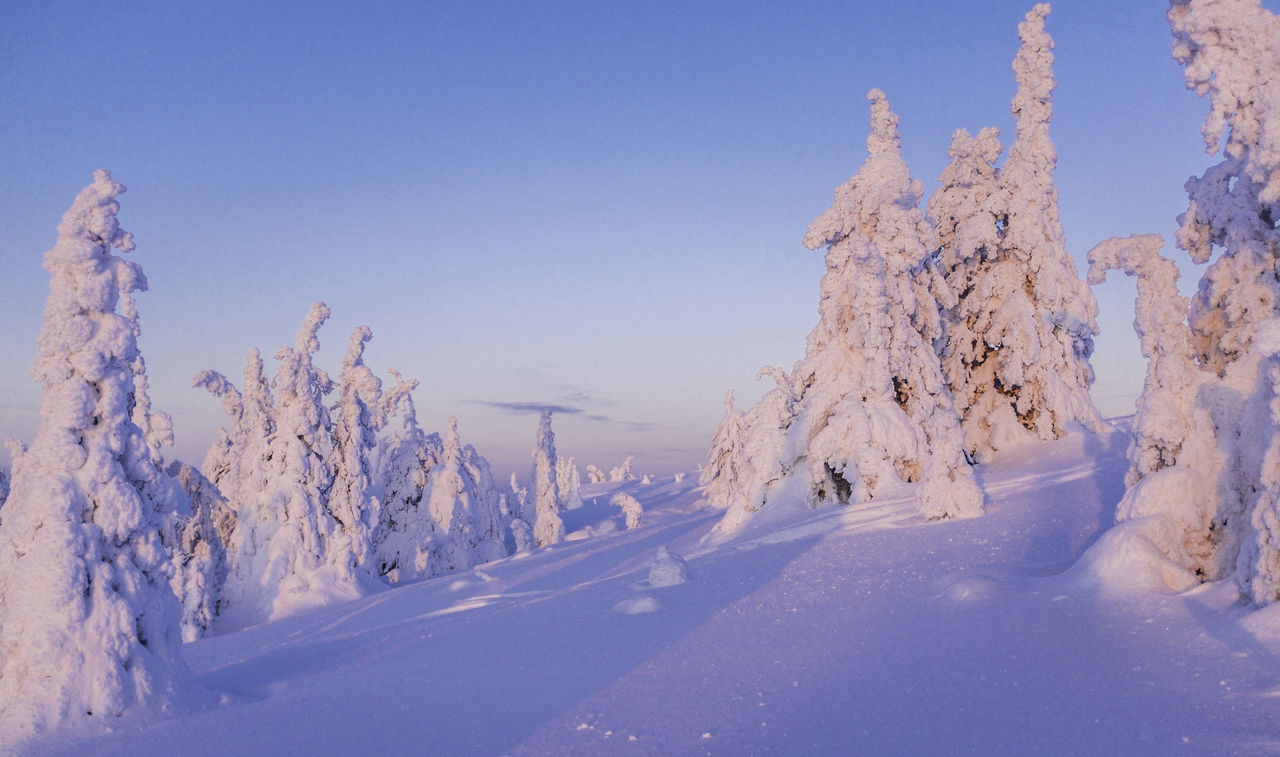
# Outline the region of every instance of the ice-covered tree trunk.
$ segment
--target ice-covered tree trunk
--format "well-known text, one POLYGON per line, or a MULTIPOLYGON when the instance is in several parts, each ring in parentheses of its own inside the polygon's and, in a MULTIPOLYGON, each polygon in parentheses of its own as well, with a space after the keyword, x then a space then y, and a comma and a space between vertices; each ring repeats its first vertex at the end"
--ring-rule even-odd
POLYGON ((564 537, 564 528, 560 513, 563 507, 556 479, 557 458, 553 432, 551 426, 551 411, 544 411, 540 420, 535 447, 532 452, 533 460, 533 501, 531 505, 532 512, 524 515, 525 521, 531 521, 535 542, 540 547, 560 543, 564 537))
POLYGON ((901 157, 897 121, 883 93, 875 89, 867 95, 871 105, 871 131, 867 141, 868 158, 851 180, 836 190, 833 205, 810 225, 804 243, 812 249, 826 246, 826 271, 820 285, 819 322, 808 336, 805 356, 788 375, 772 370, 778 387, 746 415, 745 454, 749 471, 717 531, 728 532, 773 498, 798 500, 809 506, 870 500, 883 481, 894 478, 917 483, 917 506, 928 517, 972 516, 981 513, 983 497, 964 458, 961 426, 933 347, 943 334, 937 292, 946 286, 929 257, 936 248, 935 233, 918 206, 924 190, 912 177, 901 157))
POLYGON ((1160 518, 1161 526, 1150 530, 1162 552, 1183 568, 1209 578, 1219 578, 1234 567, 1217 561, 1215 548, 1231 515, 1219 512, 1215 487, 1222 461, 1215 444, 1212 419, 1201 393, 1211 390, 1212 378, 1196 365, 1187 320, 1187 300, 1177 291, 1178 269, 1174 262, 1159 255, 1164 242, 1158 233, 1105 240, 1088 253, 1090 284, 1102 284, 1108 270, 1120 270, 1136 278, 1135 327, 1148 368, 1133 423, 1133 438, 1128 451, 1130 467, 1125 479, 1127 491, 1116 511, 1119 523, 1145 517, 1160 518))
POLYGON ((180 657, 180 607, 168 583, 173 569, 159 536, 161 514, 172 509, 174 493, 170 480, 155 466, 146 435, 134 420, 139 359, 136 318, 116 312, 121 300, 147 285, 139 267, 113 254, 112 247, 131 252, 133 238, 118 226, 116 197, 125 189, 100 170, 63 217, 55 246, 44 255, 52 283, 32 374, 41 387, 41 424, 31 448, 18 461, 0 529, 0 731, 11 749, 38 732, 72 721, 117 716, 136 709, 160 711, 176 704, 184 689, 195 685, 180 657))
POLYGON ((1088 394, 1094 376, 1088 361, 1097 331, 1095 299, 1066 251, 1053 175, 1058 157, 1048 132, 1052 120, 1053 42, 1043 27, 1050 6, 1039 3, 1018 27, 1022 44, 1012 66, 1019 86, 1010 108, 1016 119, 1016 135, 1002 169, 996 174, 990 165, 1000 150, 994 131, 983 130, 976 144, 966 145, 963 135, 953 146, 953 164, 943 176, 944 187, 931 203, 930 213, 941 225, 943 243, 939 258, 958 296, 949 331, 949 345, 943 353, 947 373, 964 426, 967 450, 980 459, 1023 439, 1055 439, 1074 422, 1097 430, 1102 421, 1088 394))

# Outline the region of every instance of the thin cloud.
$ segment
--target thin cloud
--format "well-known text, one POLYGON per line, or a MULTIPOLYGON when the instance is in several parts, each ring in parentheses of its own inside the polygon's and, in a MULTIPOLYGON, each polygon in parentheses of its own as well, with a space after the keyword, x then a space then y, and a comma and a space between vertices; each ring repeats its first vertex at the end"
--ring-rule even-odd
POLYGON ((554 414, 571 415, 587 420, 618 425, 634 429, 646 429, 654 426, 653 422, 618 420, 605 415, 587 412, 586 408, 562 404, 534 402, 511 402, 480 400, 467 400, 468 404, 478 405, 511 414, 541 414, 549 411, 554 414))

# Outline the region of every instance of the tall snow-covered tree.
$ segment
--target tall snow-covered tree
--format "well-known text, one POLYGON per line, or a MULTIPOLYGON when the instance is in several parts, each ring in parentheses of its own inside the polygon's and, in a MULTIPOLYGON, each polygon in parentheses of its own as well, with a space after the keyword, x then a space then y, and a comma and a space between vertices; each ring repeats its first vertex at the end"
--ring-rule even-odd
POLYGON ((1140 398, 1127 492, 1117 511, 1121 521, 1154 514, 1136 524, 1171 561, 1209 581, 1233 575, 1242 590, 1260 605, 1280 600, 1279 464, 1280 405, 1276 400, 1280 371, 1280 323, 1277 318, 1280 196, 1280 110, 1280 20, 1255 0, 1173 0, 1168 15, 1174 39, 1173 57, 1183 65, 1187 88, 1209 98, 1210 108, 1202 133, 1209 153, 1225 152, 1224 160, 1186 183, 1190 208, 1180 216, 1177 242, 1197 263, 1209 262, 1216 247, 1222 252, 1204 274, 1189 306, 1175 291, 1173 265, 1155 256, 1156 240, 1138 244, 1112 241, 1090 254, 1100 266, 1133 268, 1139 278, 1138 332, 1149 361, 1147 383, 1140 398))
POLYGON ((344 551, 349 553, 353 568, 365 570, 369 559, 379 518, 377 511, 378 500, 373 497, 374 477, 374 455, 378 445, 377 434, 386 424, 396 406, 417 385, 416 381, 405 381, 396 373, 397 383, 384 394, 381 382, 363 361, 364 347, 373 336, 368 326, 360 326, 353 332, 339 378, 339 399, 332 411, 334 443, 332 462, 334 480, 329 495, 329 510, 339 525, 330 551, 335 556, 344 551))
POLYGON ((1224 153, 1223 160, 1186 184, 1190 206, 1179 218, 1178 243, 1198 263, 1208 262, 1215 246, 1223 253, 1207 270, 1191 303, 1190 319, 1198 355, 1203 364, 1223 376, 1230 364, 1248 358, 1256 324, 1275 314, 1280 291, 1277 266, 1280 250, 1280 99, 1275 85, 1280 79, 1280 20, 1255 0, 1174 0, 1168 13, 1174 38, 1173 55, 1183 65, 1186 87, 1209 99, 1210 111, 1201 130, 1208 153, 1224 153))
POLYGON ((312 306, 299 333, 295 347, 278 349, 276 357, 279 362, 275 379, 275 433, 272 440, 268 485, 264 492, 269 510, 278 514, 278 528, 267 541, 266 571, 268 591, 264 598, 270 602, 269 617, 279 617, 302 608, 359 597, 372 588, 360 580, 349 545, 334 540, 341 527, 329 507, 336 475, 330 462, 335 446, 332 421, 324 399, 335 387, 327 372, 314 364, 313 357, 320 347, 317 332, 328 318, 331 310, 319 301, 312 306))
POLYGON ((1058 157, 1048 131, 1052 120, 1053 42, 1043 27, 1050 5, 1037 4, 1018 27, 1022 44, 1013 64, 1018 87, 1010 109, 1016 119, 1015 139, 998 175, 991 166, 1000 149, 994 130, 983 130, 971 144, 960 134, 953 143, 953 161, 930 205, 930 215, 938 222, 943 244, 938 257, 959 301, 953 309, 944 362, 965 431, 966 449, 980 459, 1021 439, 1052 439, 1061 436, 1072 422, 1097 429, 1102 421, 1087 392, 1094 376, 1088 361, 1096 332, 1097 303, 1066 250, 1053 175, 1058 157))
POLYGON ((135 421, 139 356, 136 314, 131 305, 117 313, 122 300, 131 304, 133 292, 147 288, 140 267, 111 252, 133 250, 132 237, 117 224, 118 196, 125 189, 100 170, 63 217, 55 246, 44 255, 51 285, 32 373, 41 387, 41 424, 31 448, 20 457, 0 528, 0 728, 11 747, 42 730, 70 721, 118 716, 135 709, 159 711, 176 703, 184 688, 196 686, 180 657, 180 608, 168 581, 173 570, 159 534, 162 514, 173 508, 174 491, 170 480, 155 466, 146 434, 135 421))
POLYGON ((1269 411, 1272 393, 1270 350, 1255 345, 1263 326, 1278 314, 1280 236, 1280 96, 1274 84, 1280 77, 1280 19, 1255 0, 1175 0, 1167 13, 1174 39, 1172 56, 1183 65, 1186 87, 1209 99, 1210 108, 1202 132, 1208 153, 1224 152, 1223 160, 1186 184, 1190 207, 1180 218, 1176 241, 1197 262, 1207 262, 1216 247, 1222 252, 1204 273, 1189 308, 1192 347, 1201 366, 1216 379, 1212 401, 1205 403, 1212 420, 1220 470, 1204 464, 1195 473, 1217 480, 1210 579, 1233 568, 1238 582, 1259 604, 1277 601, 1272 582, 1275 566, 1267 542, 1271 537, 1275 471, 1270 450, 1277 428, 1269 411))
POLYGON ((826 246, 826 271, 820 285, 819 322, 808 336, 805 356, 788 375, 774 371, 778 387, 747 415, 746 448, 752 470, 719 528, 727 532, 774 497, 799 498, 807 504, 868 501, 889 478, 917 482, 917 507, 928 517, 960 517, 981 514, 983 497, 964 458, 961 427, 933 345, 942 335, 940 308, 935 292, 946 285, 931 262, 937 238, 919 206, 924 187, 911 177, 902 157, 897 122, 882 91, 872 89, 868 159, 849 182, 836 189, 833 205, 810 225, 804 241, 812 249, 826 246))
POLYGON ((525 522, 532 522, 533 535, 538 546, 546 546, 561 542, 564 537, 564 528, 560 513, 563 507, 556 479, 557 463, 554 433, 551 427, 551 411, 544 411, 540 420, 535 447, 532 452, 533 460, 533 500, 530 504, 530 512, 524 514, 525 522))

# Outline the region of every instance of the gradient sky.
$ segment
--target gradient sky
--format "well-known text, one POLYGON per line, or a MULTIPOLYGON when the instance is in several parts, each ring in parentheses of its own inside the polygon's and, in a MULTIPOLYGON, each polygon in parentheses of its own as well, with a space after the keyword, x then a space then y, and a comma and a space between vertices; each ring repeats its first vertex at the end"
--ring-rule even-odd
MULTIPOLYGON (((862 2, 6 3, 0 9, 0 262, 0 436, 31 439, 38 420, 38 392, 29 374, 49 279, 40 264, 62 214, 98 167, 129 187, 119 215, 152 286, 138 300, 154 404, 175 416, 178 456, 198 463, 224 419, 217 400, 189 386, 194 373, 212 367, 238 380, 247 351, 289 345, 311 301, 330 304, 319 363, 336 375, 350 331, 364 323, 375 333, 365 357, 376 372, 393 367, 422 382, 415 396, 424 427, 439 431, 450 414, 499 474, 527 469, 540 406, 555 405, 559 453, 607 468, 635 453, 637 473, 695 468, 720 417, 726 387, 747 407, 766 388, 753 380, 762 364, 791 367, 815 321, 822 255, 799 244, 806 227, 865 158, 868 88, 883 88, 900 119, 906 161, 932 192, 954 129, 996 125, 1010 142, 1016 26, 1032 2, 862 2)), ((1198 135, 1206 104, 1184 89, 1160 0, 1058 2, 1046 25, 1056 42, 1055 142, 1063 223, 1082 274, 1087 250, 1109 236, 1158 231, 1170 240, 1186 201, 1182 183, 1211 164, 1198 135)), ((1130 414, 1145 369, 1132 333, 1132 282, 1114 278, 1096 291, 1101 305, 1094 398, 1106 415, 1130 414)), ((1200 274, 1169 242, 1189 290, 1200 274)))

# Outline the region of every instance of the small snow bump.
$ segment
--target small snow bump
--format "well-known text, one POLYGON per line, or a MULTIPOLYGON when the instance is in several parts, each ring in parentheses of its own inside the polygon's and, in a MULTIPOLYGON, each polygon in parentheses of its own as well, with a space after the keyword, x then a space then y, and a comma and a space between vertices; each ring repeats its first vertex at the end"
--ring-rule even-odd
POLYGON ((660 609, 660 604, 653 598, 649 596, 643 596, 621 601, 616 604, 613 609, 617 612, 629 615, 641 614, 654 612, 660 609))

